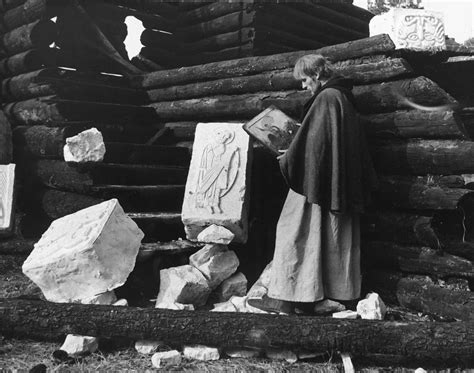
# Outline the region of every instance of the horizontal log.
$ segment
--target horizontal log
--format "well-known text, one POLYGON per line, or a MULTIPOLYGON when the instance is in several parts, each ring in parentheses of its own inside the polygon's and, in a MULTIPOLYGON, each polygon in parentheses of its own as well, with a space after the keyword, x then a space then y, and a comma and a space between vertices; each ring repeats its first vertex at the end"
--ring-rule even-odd
POLYGON ((244 27, 238 30, 212 36, 188 43, 184 42, 180 44, 180 53, 184 55, 192 53, 195 53, 207 51, 216 51, 227 48, 238 46, 242 44, 248 43, 253 41, 255 36, 255 29, 252 27, 244 27))
MULTIPOLYGON (((293 78, 293 69, 286 69, 284 70, 277 70, 255 75, 222 79, 158 89, 148 90, 148 96, 152 102, 169 101, 192 98, 221 95, 226 95, 267 91, 278 91, 296 89, 301 88, 301 82, 293 78)), ((342 64, 344 65, 335 64, 335 70, 337 73, 352 79, 355 84, 365 84, 376 81, 388 79, 409 74, 413 71, 404 59, 389 59, 382 58, 377 61, 365 63, 358 65, 342 64)))
POLYGON ((179 42, 175 35, 170 33, 158 31, 157 30, 145 29, 142 33, 140 39, 141 43, 145 46, 157 47, 170 50, 179 48, 179 42))
POLYGON ((217 61, 222 61, 254 55, 254 50, 253 45, 250 41, 249 43, 240 45, 236 47, 232 47, 218 50, 219 51, 212 51, 204 52, 193 54, 186 56, 186 65, 199 65, 210 62, 217 61))
POLYGON ((286 316, 255 314, 194 312, 107 306, 68 304, 58 304, 39 301, 16 299, 1 299, 0 304, 0 331, 7 336, 24 337, 43 340, 57 340, 70 333, 110 338, 125 337, 133 340, 162 338, 172 345, 195 344, 224 347, 238 346, 283 348, 289 350, 302 348, 321 353, 345 351, 356 357, 371 354, 404 355, 413 362, 428 361, 432 363, 454 361, 468 363, 473 361, 474 336, 472 322, 445 323, 439 322, 392 322, 365 320, 338 320, 327 318, 286 316))
POLYGON ((188 166, 190 161, 190 154, 188 150, 184 148, 179 148, 172 146, 160 146, 136 144, 116 143, 105 143, 106 147, 106 153, 104 158, 104 162, 112 163, 149 164, 171 165, 180 166, 188 166))
POLYGON ((2 111, 0 111, 0 164, 8 164, 12 162, 13 152, 12 131, 11 124, 6 117, 2 111))
POLYGON ((3 108, 6 115, 14 124, 21 125, 54 125, 60 123, 64 123, 82 121, 96 121, 106 123, 116 123, 121 124, 133 122, 134 124, 156 122, 156 115, 150 108, 130 105, 122 105, 116 104, 87 102, 68 100, 60 100, 52 96, 36 99, 34 99, 7 104, 3 108))
POLYGON ((0 12, 4 12, 11 9, 19 6, 23 4, 27 0, 1 0, 0 3, 0 12))
POLYGON ((181 58, 174 52, 165 48, 153 47, 149 46, 145 46, 140 50, 140 55, 152 61, 161 66, 172 67, 179 66, 180 64, 181 58))
POLYGON ((192 242, 187 240, 174 240, 169 242, 164 242, 142 243, 140 247, 139 253, 140 259, 148 259, 154 256, 188 254, 196 252, 204 246, 203 243, 196 242, 192 242))
POLYGON ((4 77, 19 75, 28 72, 37 70, 43 67, 55 65, 56 61, 56 51, 52 47, 40 50, 36 49, 29 50, 0 60, 0 75, 4 77))
POLYGON ((361 57, 366 55, 381 54, 394 50, 394 45, 390 38, 386 35, 380 35, 372 37, 332 46, 325 47, 314 51, 301 51, 269 56, 252 57, 238 60, 213 63, 208 64, 204 66, 196 66, 184 68, 177 70, 170 70, 160 71, 136 77, 131 81, 135 86, 147 88, 154 87, 163 87, 182 84, 199 81, 212 80, 223 78, 255 74, 266 71, 282 69, 293 67, 297 59, 306 54, 311 53, 322 54, 330 58, 334 61, 339 61, 348 59, 361 57))
POLYGON ((406 209, 425 210, 454 210, 462 206, 466 203, 471 206, 474 191, 461 188, 451 188, 433 184, 428 180, 422 178, 398 176, 386 176, 379 178, 379 186, 374 196, 375 202, 383 206, 406 209))
MULTIPOLYGON (((273 23, 268 25, 263 22, 258 22, 255 26, 256 31, 255 42, 256 47, 264 46, 267 41, 277 42, 283 45, 293 46, 299 50, 307 50, 321 48, 332 43, 323 39, 313 38, 305 34, 300 35, 291 31, 283 30, 277 25, 273 26, 273 23)), ((338 40, 335 44, 342 42, 349 41, 346 39, 342 40, 338 40)))
POLYGON ((444 251, 454 255, 468 259, 474 262, 474 242, 464 240, 462 236, 460 237, 453 237, 444 235, 440 235, 441 246, 444 251))
POLYGON ((409 174, 416 175, 439 174, 453 174, 474 173, 474 166, 471 161, 474 156, 474 142, 461 140, 425 140, 411 139, 411 140, 392 142, 385 142, 373 144, 372 151, 375 166, 381 173, 390 174, 409 174))
POLYGON ((10 31, 23 25, 42 19, 49 19, 59 14, 60 7, 64 5, 62 0, 27 0, 22 4, 7 11, 1 16, 1 23, 4 27, 6 31, 10 31))
POLYGON ((474 278, 474 265, 472 261, 448 254, 437 251, 427 247, 401 245, 385 241, 365 241, 361 246, 363 261, 368 267, 373 269, 388 268, 398 270, 407 273, 431 275, 440 278, 458 277, 471 279, 474 278))
POLYGON ((329 7, 327 8, 333 9, 339 13, 345 16, 346 15, 357 18, 363 21, 368 23, 374 16, 374 14, 365 9, 351 4, 343 1, 341 2, 333 1, 335 2, 323 2, 324 6, 329 7))
POLYGON ((454 111, 450 110, 444 111, 401 110, 396 112, 368 115, 364 117, 364 123, 367 135, 374 138, 393 139, 399 138, 408 139, 412 138, 435 139, 468 139, 471 137, 466 130, 463 120, 454 111))
POLYGON ((165 68, 164 67, 139 54, 138 55, 132 58, 131 61, 133 64, 143 71, 155 71, 162 70, 165 68))
POLYGON ((179 19, 179 25, 187 25, 199 23, 202 23, 209 20, 223 16, 227 14, 243 10, 244 5, 245 6, 250 8, 251 4, 246 5, 246 4, 239 2, 227 2, 223 3, 219 2, 215 2, 207 5, 202 6, 198 8, 183 12, 180 12, 179 19))
POLYGON ((371 271, 366 275, 365 280, 372 290, 377 291, 383 299, 396 299, 399 305, 416 311, 434 314, 443 317, 472 322, 474 319, 474 296, 473 292, 460 290, 452 290, 448 287, 444 287, 438 284, 426 276, 404 276, 399 273, 395 272, 371 271))
POLYGON ((7 56, 11 56, 31 49, 40 48, 46 48, 55 40, 57 33, 56 24, 49 20, 43 20, 41 21, 37 21, 17 28, 3 35, 0 40, 0 55, 7 56))

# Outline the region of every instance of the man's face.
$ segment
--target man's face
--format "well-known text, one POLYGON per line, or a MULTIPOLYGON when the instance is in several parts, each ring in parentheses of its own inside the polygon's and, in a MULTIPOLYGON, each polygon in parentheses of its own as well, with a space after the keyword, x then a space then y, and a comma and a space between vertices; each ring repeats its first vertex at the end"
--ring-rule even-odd
POLYGON ((302 83, 302 87, 303 89, 307 89, 312 93, 310 94, 314 94, 321 85, 321 83, 316 76, 308 77, 310 76, 304 76, 301 79, 302 83))

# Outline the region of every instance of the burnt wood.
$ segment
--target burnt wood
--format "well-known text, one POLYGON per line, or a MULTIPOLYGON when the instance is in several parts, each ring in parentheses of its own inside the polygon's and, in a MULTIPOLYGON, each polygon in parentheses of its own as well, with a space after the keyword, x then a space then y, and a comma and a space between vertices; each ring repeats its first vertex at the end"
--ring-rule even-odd
POLYGON ((208 51, 219 51, 219 50, 237 46, 248 43, 252 43, 255 37, 255 28, 251 27, 244 27, 236 31, 233 31, 221 34, 215 35, 192 42, 187 43, 183 42, 180 46, 180 53, 184 55, 208 51))
POLYGON ((220 17, 225 15, 231 13, 242 10, 244 6, 251 7, 251 4, 247 4, 240 2, 214 2, 207 5, 201 6, 201 7, 184 12, 181 12, 179 16, 179 25, 189 25, 198 23, 202 23, 211 19, 220 17))
POLYGON ((145 46, 156 47, 171 50, 177 50, 180 46, 179 41, 174 34, 163 32, 156 30, 149 29, 145 29, 142 33, 140 39, 141 43, 145 46))
POLYGON ((35 49, 29 50, 0 60, 0 75, 4 77, 19 75, 28 72, 40 69, 45 66, 51 66, 56 64, 56 50, 52 48, 40 49, 35 49))
POLYGON ((4 12, 11 9, 19 6, 26 2, 24 1, 26 0, 1 0, 0 3, 0 12, 4 12))
POLYGON ((64 6, 64 1, 60 0, 26 0, 20 5, 10 9, 0 16, 0 23, 4 29, 3 32, 10 31, 23 25, 31 23, 38 20, 51 18, 59 14, 60 6, 64 6))

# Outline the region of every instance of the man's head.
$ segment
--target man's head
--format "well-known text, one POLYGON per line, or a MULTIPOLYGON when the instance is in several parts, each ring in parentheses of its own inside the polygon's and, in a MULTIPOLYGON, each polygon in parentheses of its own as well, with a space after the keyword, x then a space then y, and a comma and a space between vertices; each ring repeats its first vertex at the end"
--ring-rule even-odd
POLYGON ((333 76, 333 72, 328 61, 322 55, 312 54, 304 56, 297 60, 294 68, 293 75, 297 80, 301 80, 303 89, 309 89, 314 94, 317 89, 330 78, 333 76))

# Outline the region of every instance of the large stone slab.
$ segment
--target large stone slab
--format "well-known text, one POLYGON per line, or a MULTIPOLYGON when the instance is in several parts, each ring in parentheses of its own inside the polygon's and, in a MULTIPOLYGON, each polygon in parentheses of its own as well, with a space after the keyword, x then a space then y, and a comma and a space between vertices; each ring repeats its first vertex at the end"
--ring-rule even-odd
POLYGON ((95 128, 91 128, 82 132, 75 136, 66 139, 66 143, 63 150, 65 162, 76 162, 80 163, 85 162, 100 162, 103 160, 106 150, 101 132, 95 128))
POLYGON ((419 9, 410 9, 394 8, 387 12, 376 16, 372 18, 369 24, 370 36, 381 34, 388 34, 393 41, 397 49, 405 49, 431 51, 445 50, 446 48, 443 14, 439 12, 419 9))
POLYGON ((163 305, 179 303, 184 304, 192 304, 195 306, 201 306, 205 304, 209 295, 211 290, 207 281, 203 274, 197 269, 190 265, 185 265, 181 266, 160 270, 160 287, 156 303, 157 308, 163 305))
POLYGON ((13 217, 14 209, 14 195, 15 173, 15 164, 9 164, 7 165, 0 165, 0 236, 4 236, 12 234, 14 221, 13 217))
POLYGON ((182 218, 188 240, 196 240, 199 233, 206 227, 212 224, 220 225, 225 227, 235 234, 235 242, 245 243, 247 239, 248 223, 248 214, 250 187, 251 152, 252 150, 250 138, 239 123, 199 123, 197 126, 191 163, 185 190, 182 212, 182 218))
POLYGON ((123 284, 134 267, 137 254, 144 234, 138 227, 134 221, 125 214, 117 199, 112 199, 55 220, 34 246, 33 250, 22 266, 23 273, 41 288, 47 300, 54 302, 77 302, 114 289, 123 284))

